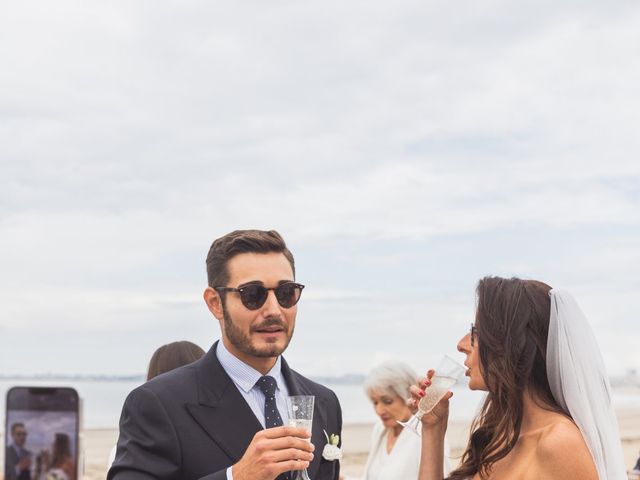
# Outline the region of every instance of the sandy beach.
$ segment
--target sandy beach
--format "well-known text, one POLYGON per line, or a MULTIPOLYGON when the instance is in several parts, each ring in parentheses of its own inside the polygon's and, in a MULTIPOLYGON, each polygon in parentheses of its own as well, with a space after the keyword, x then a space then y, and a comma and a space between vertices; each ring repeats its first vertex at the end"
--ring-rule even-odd
MULTIPOLYGON (((84 480, 104 480, 106 476, 107 461, 111 448, 116 442, 118 434, 117 429, 86 429, 83 435, 85 466, 84 480)), ((343 433, 343 449, 342 472, 349 480, 358 478, 362 474, 369 447, 372 424, 352 424, 344 426, 343 433)), ((619 411, 618 416, 622 441, 627 469, 631 469, 637 459, 640 448, 640 408, 632 410, 619 411)), ((450 422, 448 433, 454 459, 459 458, 465 446, 468 435, 469 423, 463 422, 450 422)), ((4 454, 3 448, 0 457, 4 454)))
MULTIPOLYGON (((117 440, 118 429, 89 429, 84 432, 85 471, 84 480, 104 480, 106 476, 106 464, 110 450, 117 440)), ((343 433, 343 449, 342 472, 350 479, 356 479, 362 474, 369 447, 372 424, 353 424, 344 426, 343 433)), ((626 466, 629 470, 635 464, 640 448, 640 407, 636 410, 618 411, 618 415, 626 466)), ((449 426, 448 433, 454 459, 459 458, 465 446, 468 435, 469 423, 461 422, 452 422, 449 426)))

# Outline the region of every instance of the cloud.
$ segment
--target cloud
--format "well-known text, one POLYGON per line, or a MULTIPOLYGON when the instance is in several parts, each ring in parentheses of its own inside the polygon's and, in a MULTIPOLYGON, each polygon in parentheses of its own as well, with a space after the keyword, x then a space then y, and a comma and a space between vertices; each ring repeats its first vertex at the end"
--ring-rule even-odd
MULTIPOLYGON (((195 320, 189 327, 210 340, 211 331, 194 323, 210 316, 199 304, 204 281, 204 256, 213 238, 239 227, 278 228, 299 253, 300 271, 310 282, 305 294, 311 319, 349 326, 344 339, 311 330, 342 352, 349 352, 348 338, 367 327, 370 351, 406 354, 419 361, 419 344, 400 348, 375 345, 389 336, 383 327, 392 315, 415 319, 422 310, 447 318, 472 295, 474 281, 484 273, 539 275, 588 293, 589 309, 601 315, 616 297, 611 320, 630 329, 638 248, 640 186, 639 101, 640 66, 634 61, 640 34, 640 11, 636 2, 622 1, 614 10, 599 3, 507 2, 448 4, 432 2, 248 2, 218 5, 195 1, 146 6, 138 2, 90 3, 66 0, 54 5, 39 1, 7 5, 0 20, 0 60, 8 74, 0 77, 0 271, 2 317, 8 343, 16 343, 16 330, 42 331, 53 323, 97 343, 97 332, 146 330, 149 346, 182 331, 173 328, 175 318, 195 320)), ((363 369, 368 365, 368 350, 357 351, 337 363, 363 369)), ((631 360, 615 350, 615 334, 606 347, 621 365, 631 360)), ((129 359, 139 355, 134 341, 119 340, 129 359)), ((302 354, 295 358, 313 369, 322 367, 302 354)), ((458 332, 442 331, 451 340, 458 332)))

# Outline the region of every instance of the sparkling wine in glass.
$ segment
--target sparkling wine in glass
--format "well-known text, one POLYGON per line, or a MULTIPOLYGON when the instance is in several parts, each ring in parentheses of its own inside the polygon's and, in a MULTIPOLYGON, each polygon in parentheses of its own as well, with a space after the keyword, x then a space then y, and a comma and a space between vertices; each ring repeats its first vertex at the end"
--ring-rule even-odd
POLYGON ((436 369, 434 375, 431 379, 431 385, 425 389, 425 396, 420 399, 417 412, 406 422, 397 422, 406 427, 420 436, 420 421, 423 415, 428 414, 463 375, 467 369, 454 360, 450 356, 445 355, 436 369))
MULTIPOLYGON (((312 430, 314 403, 315 397, 313 396, 296 395, 287 397, 287 406, 289 418, 289 426, 297 428, 301 428, 307 431, 311 435, 312 430)), ((311 480, 306 469, 291 472, 291 480, 311 480)))

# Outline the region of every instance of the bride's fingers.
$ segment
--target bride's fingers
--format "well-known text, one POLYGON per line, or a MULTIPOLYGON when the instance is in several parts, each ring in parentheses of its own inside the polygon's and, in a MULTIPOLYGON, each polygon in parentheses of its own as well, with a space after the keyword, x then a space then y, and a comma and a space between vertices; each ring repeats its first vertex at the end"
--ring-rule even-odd
POLYGON ((419 377, 416 382, 416 386, 423 391, 431 385, 431 379, 428 377, 419 377))
POLYGON ((412 414, 414 414, 416 413, 418 409, 417 405, 418 401, 412 398, 410 398, 406 400, 406 404, 412 414))
MULTIPOLYGON (((422 380, 421 385, 424 388, 428 388, 431 384, 432 383, 431 376, 428 376, 422 380)), ((432 370, 429 372, 433 372, 432 370)))
POLYGON ((425 394, 424 389, 416 385, 412 385, 409 390, 411 395, 411 399, 418 401, 420 398, 424 397, 425 394))
POLYGON ((448 391, 433 409, 432 412, 439 418, 448 413, 449 406, 449 399, 453 396, 453 392, 448 391))
POLYGON ((433 409, 422 417, 421 421, 425 424, 431 424, 438 423, 444 421, 448 418, 449 404, 449 400, 453 395, 452 391, 448 391, 443 397, 436 405, 433 409))

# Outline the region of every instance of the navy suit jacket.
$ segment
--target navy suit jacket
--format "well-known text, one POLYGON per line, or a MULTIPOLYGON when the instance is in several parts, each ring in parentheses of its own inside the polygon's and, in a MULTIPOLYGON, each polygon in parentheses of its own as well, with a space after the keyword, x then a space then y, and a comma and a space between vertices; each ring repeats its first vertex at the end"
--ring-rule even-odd
MULTIPOLYGON (((215 354, 217 341, 206 355, 198 361, 154 378, 131 392, 125 402, 120 421, 120 432, 115 459, 106 480, 226 480, 226 469, 240 460, 254 435, 263 428, 246 402, 220 364, 215 354)), ((326 461, 321 454, 327 442, 323 430, 329 434, 340 434, 342 425, 341 409, 336 395, 329 389, 304 377, 291 369, 282 358, 282 373, 291 395, 315 395, 314 416, 311 440, 315 446, 314 457, 307 471, 313 480, 339 480, 339 461, 326 461)))
POLYGON ((23 470, 18 474, 16 474, 16 467, 20 460, 25 457, 30 456, 31 452, 25 449, 21 450, 20 456, 12 445, 6 447, 5 454, 5 480, 30 480, 31 476, 30 469, 23 470))

